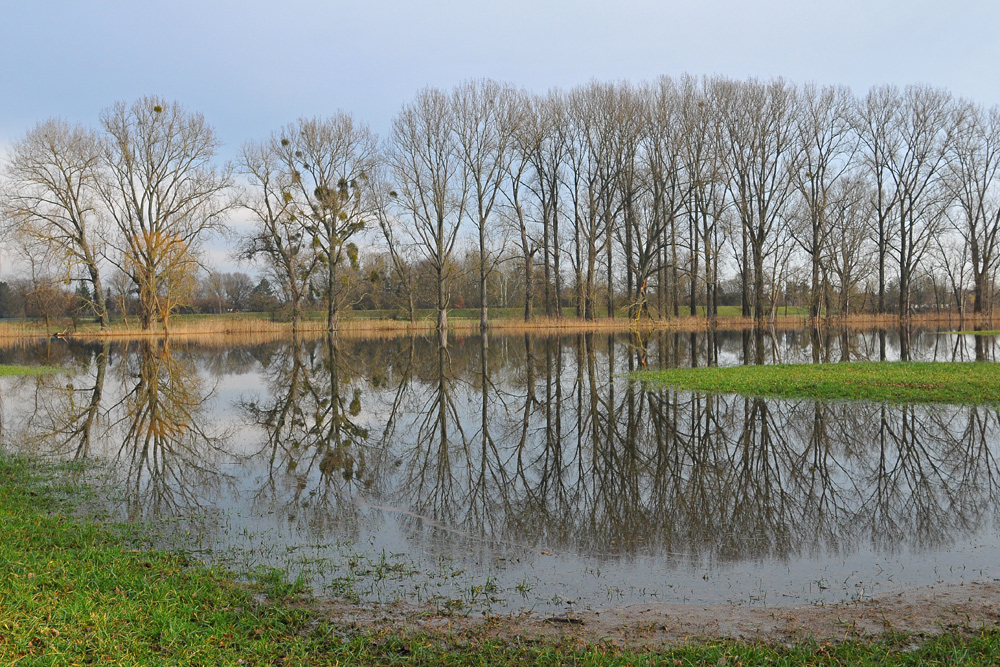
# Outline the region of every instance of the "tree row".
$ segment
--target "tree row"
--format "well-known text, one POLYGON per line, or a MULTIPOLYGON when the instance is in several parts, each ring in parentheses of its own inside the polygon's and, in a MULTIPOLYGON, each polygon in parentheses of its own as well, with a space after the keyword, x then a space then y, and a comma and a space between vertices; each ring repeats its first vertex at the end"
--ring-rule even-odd
POLYGON ((929 282, 962 312, 991 313, 996 296, 1000 114, 927 86, 878 87, 859 97, 848 89, 770 81, 682 76, 640 84, 598 82, 541 95, 489 80, 468 81, 451 90, 425 89, 400 110, 384 140, 347 113, 299 120, 242 147, 234 163, 218 164, 218 140, 203 116, 152 96, 106 109, 97 130, 48 119, 14 143, 0 188, 4 229, 33 272, 47 270, 84 285, 75 291, 104 326, 109 318, 108 280, 121 311, 134 313, 146 329, 205 294, 203 243, 211 233, 227 234, 233 256, 256 266, 295 327, 306 309, 324 308, 330 330, 345 307, 391 306, 414 316, 417 307, 432 306, 443 329, 451 305, 475 303, 485 329, 490 305, 518 300, 525 319, 561 316, 566 306, 585 319, 625 312, 633 318, 662 318, 703 313, 717 318, 720 303, 736 299, 743 315, 762 320, 796 297, 814 318, 862 311, 913 313, 915 292, 929 282), (241 220, 240 234, 227 229, 230 220, 241 220))

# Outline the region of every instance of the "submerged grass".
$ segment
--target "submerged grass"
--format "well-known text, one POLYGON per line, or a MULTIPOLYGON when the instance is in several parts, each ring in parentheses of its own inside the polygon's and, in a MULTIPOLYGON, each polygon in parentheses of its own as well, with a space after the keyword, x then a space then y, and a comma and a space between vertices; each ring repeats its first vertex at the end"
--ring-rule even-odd
POLYGON ((684 389, 755 396, 841 400, 857 400, 905 403, 1000 404, 1000 364, 971 362, 857 362, 853 363, 773 365, 676 369, 636 372, 636 377, 650 382, 684 389))
POLYGON ((257 572, 250 584, 235 583, 232 573, 193 562, 182 554, 136 549, 127 527, 104 526, 74 517, 74 499, 80 492, 57 467, 0 456, 0 665, 69 665, 99 663, 142 665, 469 665, 756 665, 991 665, 1000 662, 1000 631, 956 631, 915 645, 909 637, 894 634, 871 642, 807 643, 788 647, 756 642, 705 640, 657 649, 625 649, 605 643, 492 636, 484 629, 451 634, 400 631, 387 628, 352 629, 323 614, 298 585, 289 585, 280 571, 257 572))
POLYGON ((0 364, 0 376, 19 376, 40 375, 51 374, 60 372, 59 368, 48 366, 26 366, 6 365, 0 364))

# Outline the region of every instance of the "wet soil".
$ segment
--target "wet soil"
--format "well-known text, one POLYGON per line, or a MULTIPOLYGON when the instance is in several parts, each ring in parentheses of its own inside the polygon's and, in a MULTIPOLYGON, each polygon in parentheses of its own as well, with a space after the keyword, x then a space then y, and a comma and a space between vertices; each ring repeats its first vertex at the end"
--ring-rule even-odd
POLYGON ((904 635, 916 640, 944 633, 969 633, 1000 626, 1000 581, 953 585, 941 585, 904 591, 880 599, 821 606, 754 606, 735 604, 643 604, 556 616, 544 616, 531 613, 506 616, 443 615, 428 609, 405 604, 371 607, 336 601, 320 602, 330 619, 345 629, 417 632, 455 636, 470 635, 527 640, 567 640, 585 642, 606 642, 629 647, 651 647, 675 644, 693 640, 742 639, 784 644, 813 640, 819 642, 877 638, 888 634, 904 635))

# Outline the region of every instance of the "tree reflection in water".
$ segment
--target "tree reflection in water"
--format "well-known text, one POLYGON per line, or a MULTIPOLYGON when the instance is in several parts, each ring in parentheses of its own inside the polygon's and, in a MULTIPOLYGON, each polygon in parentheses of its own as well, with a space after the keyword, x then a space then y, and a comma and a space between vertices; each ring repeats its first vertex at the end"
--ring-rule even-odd
POLYGON ((67 382, 65 374, 38 378, 34 386, 34 409, 26 416, 21 428, 22 445, 32 453, 72 460, 98 459, 111 465, 115 482, 114 490, 129 520, 155 515, 184 515, 206 506, 223 480, 219 464, 230 457, 226 452, 226 431, 212 427, 207 408, 212 392, 196 371, 199 356, 174 351, 167 341, 153 340, 113 348, 108 342, 101 345, 75 345, 71 347, 82 369, 67 382), (109 369, 116 364, 117 370, 109 392, 109 369))
POLYGON ((115 457, 122 473, 129 518, 136 518, 146 513, 157 515, 188 512, 205 505, 205 501, 222 480, 219 463, 228 456, 226 449, 227 433, 214 428, 207 409, 211 393, 197 373, 196 356, 173 352, 169 343, 165 341, 143 341, 124 350, 121 370, 126 394, 111 409, 110 438, 121 443, 115 457))
POLYGON ((927 332, 855 332, 808 329, 796 332, 645 332, 621 336, 600 334, 355 339, 330 337, 282 342, 224 351, 156 342, 74 349, 77 374, 17 381, 17 407, 8 401, 6 438, 66 459, 107 457, 120 469, 131 514, 188 512, 218 500, 222 464, 239 464, 230 504, 249 503, 265 516, 278 506, 315 541, 355 540, 386 527, 445 553, 469 554, 470 541, 525 552, 552 551, 603 564, 647 558, 681 567, 850 556, 866 550, 884 555, 942 550, 971 535, 995 535, 1000 486, 1000 416, 994 407, 913 406, 760 399, 683 392, 629 382, 625 374, 640 368, 749 362, 836 362, 883 356, 949 360, 995 358, 996 339, 980 336, 941 336, 927 332), (209 376, 222 383, 237 373, 252 377, 262 389, 225 401, 215 400, 209 376), (227 450, 235 442, 252 443, 247 459, 227 450), (212 426, 235 419, 238 437, 212 426))
POLYGON ((355 505, 343 502, 359 484, 364 487, 372 483, 366 469, 368 429, 358 424, 363 394, 354 377, 355 359, 342 351, 342 345, 335 335, 319 340, 303 341, 296 339, 273 355, 263 372, 267 386, 274 388, 267 397, 243 397, 238 405, 243 413, 264 432, 264 443, 256 457, 266 462, 262 484, 255 494, 256 501, 286 506, 293 519, 298 509, 308 509, 308 522, 312 530, 323 531, 332 526, 352 525, 356 519, 355 505))
POLYGON ((89 458, 93 444, 102 437, 107 427, 103 402, 105 379, 109 361, 110 345, 106 343, 102 345, 78 347, 75 356, 85 369, 84 373, 67 381, 64 376, 40 377, 34 387, 35 409, 28 416, 22 436, 33 448, 38 447, 47 454, 66 460, 81 460, 89 458))

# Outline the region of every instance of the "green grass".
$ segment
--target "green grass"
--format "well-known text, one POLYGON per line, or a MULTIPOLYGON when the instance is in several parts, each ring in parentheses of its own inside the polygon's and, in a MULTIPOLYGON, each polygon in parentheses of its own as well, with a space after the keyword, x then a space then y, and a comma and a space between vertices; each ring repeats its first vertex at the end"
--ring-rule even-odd
POLYGON ((995 336, 1000 335, 1000 330, 965 330, 961 331, 950 332, 955 335, 974 335, 991 336, 995 336))
MULTIPOLYGON (((204 322, 238 322, 244 320, 271 319, 272 315, 269 311, 242 311, 222 313, 174 313, 169 320, 173 327, 204 322)), ((394 320, 405 321, 409 319, 409 313, 405 308, 387 309, 357 309, 345 308, 339 311, 338 318, 343 321, 362 320, 394 320)), ((523 305, 509 307, 490 307, 488 312, 490 321, 523 320, 523 305)), ((478 307, 452 307, 447 308, 450 321, 479 320, 480 312, 478 307)), ((774 310, 777 316, 808 316, 808 306, 783 306, 774 310)), ((307 309, 300 314, 304 322, 324 322, 328 313, 323 309, 307 309)), ((742 318, 741 306, 723 306, 718 307, 718 315, 722 318, 742 318)), ((436 320, 437 312, 435 308, 416 308, 414 314, 417 321, 436 320)), ((69 319, 60 319, 53 322, 50 329, 75 329, 69 319)), ((40 320, 25 320, 17 322, 30 329, 45 330, 40 320)), ((562 306, 561 317, 572 319, 577 317, 575 306, 562 306)), ((629 319, 629 306, 618 306, 616 310, 616 318, 629 319)), ((595 309, 595 318, 602 319, 607 317, 607 306, 599 304, 595 309)), ((544 317, 545 313, 543 303, 535 302, 534 318, 544 317)), ((90 317, 80 321, 80 329, 96 328, 96 324, 90 317)), ((120 326, 124 320, 120 315, 112 315, 110 321, 113 326, 120 326)), ((679 317, 690 316, 689 306, 680 306, 679 317)), ((706 317, 706 307, 697 306, 697 316, 706 317)), ((131 315, 128 320, 137 327, 137 319, 131 315)))
POLYGON ((452 634, 409 633, 377 628, 353 629, 323 615, 299 586, 287 584, 280 572, 269 571, 252 578, 253 584, 234 583, 232 573, 202 565, 180 554, 139 549, 135 526, 101 526, 73 516, 81 488, 65 483, 65 470, 0 455, 0 664, 7 665, 469 665, 765 665, 988 665, 1000 662, 1000 635, 997 631, 955 632, 914 645, 912 639, 897 634, 874 642, 810 643, 789 647, 750 642, 708 640, 687 643, 655 652, 618 648, 602 642, 582 644, 572 640, 492 639, 483 631, 452 634))
POLYGON ((895 362, 858 362, 854 363, 776 365, 662 370, 638 372, 635 377, 654 383, 692 390, 758 396, 836 400, 858 400, 900 403, 1000 404, 1000 365, 991 363, 895 362))
POLYGON ((62 369, 46 366, 22 366, 4 365, 0 364, 0 376, 16 376, 39 375, 57 373, 62 369))

